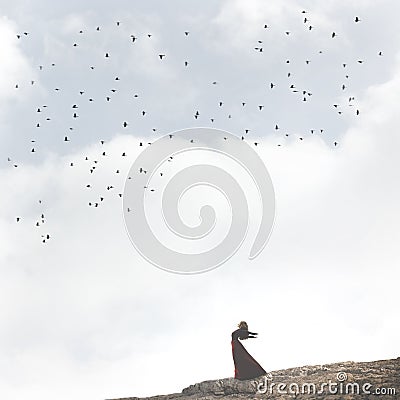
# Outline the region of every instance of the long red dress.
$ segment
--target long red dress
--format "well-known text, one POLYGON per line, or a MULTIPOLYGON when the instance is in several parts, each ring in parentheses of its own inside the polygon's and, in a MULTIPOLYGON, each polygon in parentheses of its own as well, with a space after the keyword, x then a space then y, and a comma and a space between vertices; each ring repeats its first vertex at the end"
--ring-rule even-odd
POLYGON ((253 338, 258 334, 250 332, 246 329, 238 329, 232 333, 232 339, 231 343, 232 347, 232 352, 235 370, 234 369, 236 379, 243 380, 256 378, 266 374, 267 373, 254 358, 250 355, 242 344, 239 339, 253 338))

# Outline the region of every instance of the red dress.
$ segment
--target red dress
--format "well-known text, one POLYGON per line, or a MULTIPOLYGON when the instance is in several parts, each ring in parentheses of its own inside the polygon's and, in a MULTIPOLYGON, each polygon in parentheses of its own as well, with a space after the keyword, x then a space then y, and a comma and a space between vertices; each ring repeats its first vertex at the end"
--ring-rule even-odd
POLYGON ((242 344, 239 339, 253 338, 258 334, 250 332, 246 329, 238 329, 232 333, 232 339, 231 343, 232 347, 232 352, 235 370, 235 378, 241 380, 251 379, 259 377, 267 373, 254 358, 250 355, 242 344))

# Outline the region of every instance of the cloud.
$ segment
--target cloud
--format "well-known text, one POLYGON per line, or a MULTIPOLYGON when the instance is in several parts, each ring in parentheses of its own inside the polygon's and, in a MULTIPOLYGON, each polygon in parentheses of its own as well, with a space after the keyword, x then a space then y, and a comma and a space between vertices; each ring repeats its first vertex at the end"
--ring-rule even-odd
MULTIPOLYGON (((97 159, 103 148, 96 145, 67 158, 76 162, 76 171, 67 167, 67 159, 55 157, 43 165, 28 169, 19 178, 24 182, 6 195, 2 205, 3 237, 22 238, 23 252, 13 247, 2 262, 7 279, 2 281, 2 292, 7 294, 10 310, 3 315, 2 341, 7 349, 6 358, 12 367, 4 374, 11 382, 6 392, 10 397, 36 391, 50 398, 52 391, 64 386, 67 378, 79 391, 65 392, 65 396, 136 395, 175 391, 194 381, 231 375, 229 332, 237 319, 247 319, 260 333, 259 341, 245 344, 268 370, 298 364, 338 361, 342 359, 379 358, 393 356, 395 334, 400 328, 393 320, 396 295, 393 289, 399 275, 396 270, 398 227, 396 210, 400 194, 396 185, 398 166, 395 143, 398 118, 390 93, 398 93, 399 77, 395 76, 391 82, 370 89, 364 101, 365 119, 348 131, 338 149, 331 149, 317 137, 301 143, 295 140, 284 147, 276 147, 273 138, 263 140, 259 150, 275 182, 278 210, 276 225, 269 244, 259 259, 247 265, 245 248, 234 259, 210 274, 192 277, 173 276, 147 265, 134 251, 125 235, 117 198, 109 197, 100 210, 91 209, 85 204, 93 196, 85 193, 85 155, 91 160, 97 159), (28 235, 34 227, 22 228, 6 217, 16 212, 10 199, 21 198, 21 192, 35 193, 35 189, 44 194, 50 189, 52 201, 46 213, 52 238, 45 246, 28 235), (15 375, 28 379, 26 385, 17 391, 12 382, 15 375), (160 372, 154 377, 154 364, 160 372), (213 365, 209 366, 209 357, 214 357, 213 365), (37 361, 34 375, 30 372, 37 361)), ((138 152, 137 141, 122 135, 105 146, 108 155, 99 165, 99 173, 91 179, 93 192, 104 190, 107 182, 114 182, 118 192, 124 179, 113 177, 115 166, 129 167, 129 161, 121 162, 121 151, 132 148, 131 158, 138 152)), ((15 182, 14 171, 3 172, 2 183, 15 182)))
POLYGON ((32 83, 25 77, 29 76, 34 80, 34 76, 29 61, 25 56, 21 48, 21 43, 24 39, 25 35, 17 30, 17 24, 13 21, 4 16, 0 17, 0 34, 2 38, 0 45, 0 51, 2 55, 2 61, 0 64, 0 103, 2 111, 0 116, 4 117, 8 108, 8 102, 18 99, 20 99, 19 92, 16 88, 16 85, 23 90, 23 88, 28 86, 32 83), (17 34, 21 36, 19 40, 17 34))
MULTIPOLYGON (((33 398, 88 399, 147 395, 175 392, 194 382, 234 375, 229 336, 241 319, 247 320, 251 328, 259 332, 258 340, 244 344, 266 370, 309 364, 394 357, 400 329, 397 308, 399 213, 398 113, 400 69, 394 55, 389 55, 383 77, 368 76, 356 89, 361 115, 357 120, 349 117, 335 147, 321 135, 307 135, 300 141, 301 130, 291 131, 286 139, 279 133, 265 135, 265 125, 272 124, 270 117, 260 116, 249 142, 260 141, 256 149, 267 165, 275 186, 277 205, 277 219, 270 241, 259 257, 250 263, 247 257, 257 225, 252 225, 243 247, 230 261, 210 273, 193 276, 172 275, 149 265, 137 254, 126 235, 119 196, 130 164, 139 152, 138 141, 148 142, 147 135, 117 135, 114 128, 103 146, 98 140, 103 127, 101 118, 85 132, 97 132, 84 143, 58 151, 43 151, 42 158, 35 163, 28 161, 15 168, 8 165, 0 170, 3 191, 0 200, 0 263, 1 267, 0 292, 3 298, 0 307, 0 381, 1 393, 8 399, 33 398), (50 240, 41 243, 45 234, 50 234, 50 240)), ((225 5, 209 30, 219 29, 239 47, 256 36, 252 29, 263 17, 276 16, 282 23, 287 15, 282 6, 270 3, 260 14, 261 2, 252 2, 247 7, 236 1, 230 9, 225 5), (246 25, 243 36, 233 31, 246 25)), ((13 82, 30 74, 29 64, 14 35, 19 30, 8 20, 3 19, 0 25, 5 37, 5 54, 13 55, 0 65, 6 102, 13 101, 13 82)), ((199 83, 210 82, 215 59, 209 56, 200 68, 208 73, 187 79, 189 101, 202 100, 205 108, 222 96, 225 103, 233 101, 227 84, 215 85, 216 92, 201 91, 199 83)), ((182 115, 190 108, 180 86, 171 97, 162 97, 159 107, 169 99, 168 111, 178 104, 182 115)), ((299 111, 288 117, 289 106, 282 108, 286 119, 300 120, 318 113, 320 102, 308 113, 299 111)), ((253 112, 234 118, 235 133, 253 122, 253 112)), ((72 32, 81 22, 70 15, 67 19, 67 31, 72 32)), ((247 102, 256 108, 259 98, 249 90, 247 102)), ((233 69, 224 57, 221 69, 228 77, 233 69)), ((238 86, 233 85, 232 93, 240 106, 239 80, 238 86)), ((260 76, 242 76, 257 87, 260 76)), ((154 65, 149 74, 162 81, 154 65)), ((173 62, 166 77, 174 76, 173 62)), ((244 70, 248 65, 244 62, 236 64, 244 70)), ((215 48, 228 45, 218 40, 215 48)), ((231 125, 227 122, 220 122, 227 129, 231 125)), ((333 68, 327 60, 322 66, 333 68)), ((68 126, 66 116, 59 119, 68 126)), ((179 118, 170 112, 169 119, 179 118)))

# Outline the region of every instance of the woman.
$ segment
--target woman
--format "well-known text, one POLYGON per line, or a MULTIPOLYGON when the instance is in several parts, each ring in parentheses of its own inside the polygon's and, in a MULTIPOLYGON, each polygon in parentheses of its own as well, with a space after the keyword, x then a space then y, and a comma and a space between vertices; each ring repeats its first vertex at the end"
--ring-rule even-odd
POLYGON ((235 378, 241 380, 251 379, 259 377, 267 373, 258 363, 247 351, 239 340, 239 339, 244 340, 250 338, 256 338, 258 333, 253 333, 248 331, 248 326, 245 321, 241 321, 238 325, 239 329, 235 330, 232 334, 232 339, 231 343, 232 347, 232 352, 235 369, 235 378))

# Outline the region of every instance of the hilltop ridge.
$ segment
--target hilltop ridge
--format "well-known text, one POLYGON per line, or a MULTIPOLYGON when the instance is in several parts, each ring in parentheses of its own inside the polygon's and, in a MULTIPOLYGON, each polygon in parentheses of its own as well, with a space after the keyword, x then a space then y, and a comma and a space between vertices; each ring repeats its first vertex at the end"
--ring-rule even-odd
POLYGON ((365 362, 356 362, 350 361, 323 365, 305 366, 273 371, 260 378, 242 381, 230 377, 216 380, 209 380, 193 384, 183 389, 182 392, 148 397, 128 397, 112 400, 192 400, 197 399, 208 400, 219 399, 223 400, 244 399, 277 399, 281 400, 294 398, 299 399, 325 399, 329 400, 372 399, 400 399, 400 357, 394 359, 365 362))

